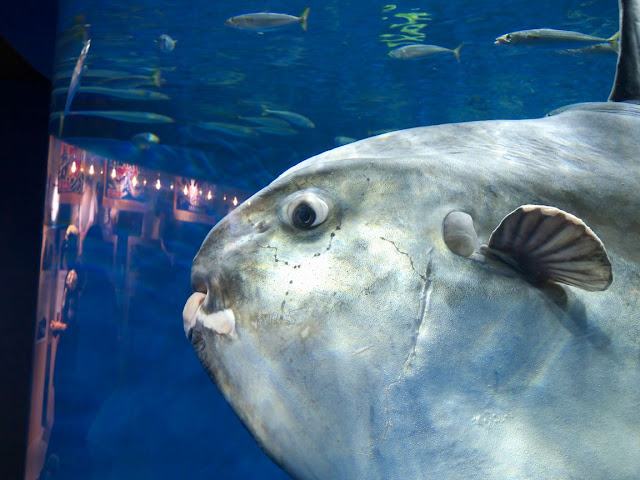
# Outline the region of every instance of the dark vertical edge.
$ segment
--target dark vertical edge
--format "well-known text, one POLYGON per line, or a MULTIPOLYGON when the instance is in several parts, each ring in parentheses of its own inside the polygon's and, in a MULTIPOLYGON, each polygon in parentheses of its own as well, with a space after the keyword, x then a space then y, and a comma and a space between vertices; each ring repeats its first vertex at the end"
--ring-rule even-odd
MULTIPOLYGON (((33 343, 36 319, 48 147, 48 120, 51 86, 44 76, 8 66, 0 77, 0 190, 2 198, 0 205, 0 462, 0 478, 10 480, 23 478, 25 473, 33 343)), ((15 28, 23 28, 19 42, 31 45, 33 52, 41 52, 40 63, 53 62, 56 15, 47 16, 46 21, 52 23, 48 29, 35 29, 33 21, 29 21, 35 14, 56 11, 55 0, 36 0, 23 4, 20 11, 18 3, 13 5, 8 19, 15 28)))
POLYGON ((619 0, 620 16, 620 47, 615 78, 609 101, 622 102, 629 102, 640 101, 640 0, 619 0))

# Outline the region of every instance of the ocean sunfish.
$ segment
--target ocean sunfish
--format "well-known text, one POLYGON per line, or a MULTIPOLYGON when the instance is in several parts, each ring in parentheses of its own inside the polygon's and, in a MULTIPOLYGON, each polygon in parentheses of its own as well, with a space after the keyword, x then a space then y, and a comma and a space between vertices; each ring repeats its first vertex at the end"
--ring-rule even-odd
POLYGON ((203 366, 267 454, 291 476, 302 479, 409 478, 495 479, 636 478, 640 469, 640 215, 640 11, 640 0, 622 0, 620 49, 615 82, 608 102, 576 105, 541 119, 460 123, 408 129, 358 141, 312 157, 289 170, 230 213, 211 230, 192 264, 193 292, 183 311, 184 328, 203 366))

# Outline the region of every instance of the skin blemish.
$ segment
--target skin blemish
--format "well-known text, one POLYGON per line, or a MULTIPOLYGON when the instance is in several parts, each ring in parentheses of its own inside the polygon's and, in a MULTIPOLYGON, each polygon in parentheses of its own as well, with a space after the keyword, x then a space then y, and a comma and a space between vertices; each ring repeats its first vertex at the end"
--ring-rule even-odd
POLYGON ((310 328, 311 327, 307 326, 302 330, 301 335, 301 337, 303 340, 306 339, 309 334, 310 330, 310 328))

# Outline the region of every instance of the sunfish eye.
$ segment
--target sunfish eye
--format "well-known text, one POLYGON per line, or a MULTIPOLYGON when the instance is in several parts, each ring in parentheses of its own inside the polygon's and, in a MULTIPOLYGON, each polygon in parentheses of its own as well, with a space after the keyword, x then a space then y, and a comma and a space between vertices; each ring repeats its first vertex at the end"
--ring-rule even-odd
POLYGON ((286 210, 287 218, 294 227, 301 229, 309 229, 318 225, 325 221, 328 215, 329 208, 326 202, 314 194, 306 193, 292 199, 286 210))
POLYGON ((292 223, 296 226, 302 228, 307 228, 313 225, 316 219, 316 215, 314 210, 310 206, 305 203, 300 203, 295 209, 292 216, 292 223))
POLYGON ((507 34, 505 37, 505 38, 509 43, 512 39, 512 35, 511 34, 507 34))

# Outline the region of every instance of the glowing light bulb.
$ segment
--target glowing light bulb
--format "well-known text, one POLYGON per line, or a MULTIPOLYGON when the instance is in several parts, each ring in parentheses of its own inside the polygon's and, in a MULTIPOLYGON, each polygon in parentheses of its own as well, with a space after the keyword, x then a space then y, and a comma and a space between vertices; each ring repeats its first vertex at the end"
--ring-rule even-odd
POLYGON ((146 186, 147 182, 147 181, 145 178, 143 181, 143 185, 146 186))
POLYGON ((136 187, 138 183, 137 177, 135 175, 132 179, 132 183, 133 187, 136 187))
POLYGON ((77 170, 77 166, 75 161, 73 161, 71 167, 71 172, 75 174, 77 170))
POLYGON ((234 207, 238 205, 238 202, 237 197, 234 196, 232 203, 233 203, 234 207))
POLYGON ((174 185, 172 183, 170 186, 171 191, 172 190, 174 189, 174 185))
POLYGON ((183 191, 184 195, 188 195, 188 188, 185 184, 183 191))
POLYGON ((155 187, 158 191, 159 190, 161 189, 161 183, 159 177, 156 182, 155 187))
POLYGON ((104 172, 101 168, 100 175, 103 175, 104 173, 104 172))
POLYGON ((213 198, 212 193, 210 190, 207 195, 207 199, 210 200, 213 198))
POLYGON ((226 195, 227 194, 223 195, 223 201, 226 201, 227 199, 226 195))
POLYGON ((115 166, 112 170, 111 174, 111 178, 114 179, 116 178, 116 171, 115 166))

